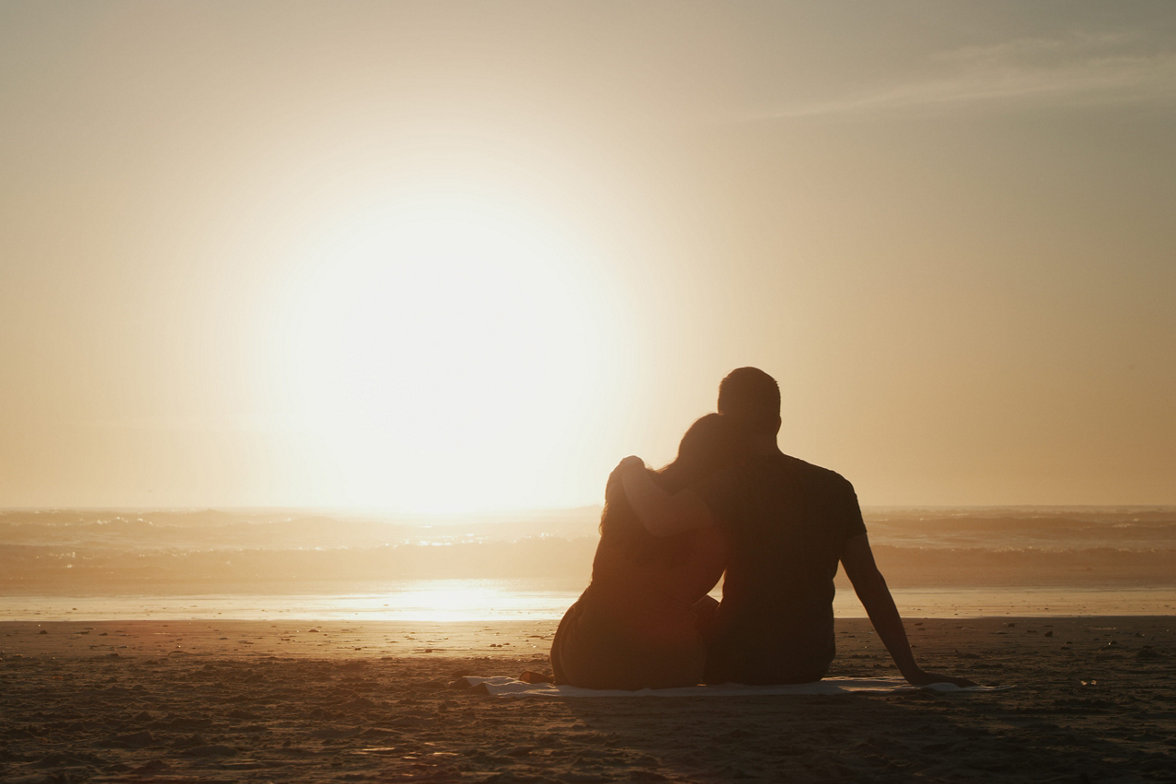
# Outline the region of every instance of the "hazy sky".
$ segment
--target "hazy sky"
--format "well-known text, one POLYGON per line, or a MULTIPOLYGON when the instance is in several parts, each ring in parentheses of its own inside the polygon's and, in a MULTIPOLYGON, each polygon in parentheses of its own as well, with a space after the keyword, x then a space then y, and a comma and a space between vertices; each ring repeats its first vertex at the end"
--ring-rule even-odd
POLYGON ((364 505, 422 511, 598 503, 609 469, 629 452, 663 463, 692 419, 713 409, 717 382, 730 368, 755 363, 780 379, 784 400, 782 449, 846 474, 864 504, 1176 503, 1176 6, 1169 2, 347 2, 0 2, 0 506, 364 505))

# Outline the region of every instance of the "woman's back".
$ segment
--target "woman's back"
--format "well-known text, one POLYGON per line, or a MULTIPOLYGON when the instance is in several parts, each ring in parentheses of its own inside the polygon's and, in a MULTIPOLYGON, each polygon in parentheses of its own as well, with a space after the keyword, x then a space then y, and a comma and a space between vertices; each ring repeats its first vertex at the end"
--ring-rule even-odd
POLYGON ((704 671, 706 647, 698 627, 697 606, 722 575, 725 559, 725 543, 720 531, 714 528, 688 532, 666 539, 666 556, 635 561, 627 549, 602 537, 594 561, 592 582, 562 621, 553 642, 551 657, 556 681, 591 688, 657 688, 698 684, 704 671))
POLYGON ((726 559, 725 537, 718 528, 707 528, 685 532, 665 539, 662 552, 648 557, 635 559, 624 545, 603 538, 598 545, 593 565, 591 586, 603 593, 628 596, 634 604, 672 611, 684 607, 688 609, 716 585, 724 570, 726 559))

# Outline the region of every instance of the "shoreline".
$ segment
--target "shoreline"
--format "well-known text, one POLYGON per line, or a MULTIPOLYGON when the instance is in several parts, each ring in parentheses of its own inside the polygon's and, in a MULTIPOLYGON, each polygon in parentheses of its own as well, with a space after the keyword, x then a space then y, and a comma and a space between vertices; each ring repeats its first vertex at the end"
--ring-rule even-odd
MULTIPOLYGON (((0 661, 16 658, 77 658, 159 656, 195 656, 219 659, 290 658, 355 659, 392 659, 423 656, 442 657, 546 658, 559 620, 549 619, 470 621, 372 621, 285 619, 128 619, 83 621, 67 620, 0 621, 0 661)), ((1041 642, 1059 650, 1086 637, 1114 639, 1113 630, 1130 628, 1132 640, 1145 640, 1169 627, 1176 635, 1176 615, 1120 615, 916 617, 903 618, 913 648, 969 661, 968 646, 987 646, 989 639, 1041 634, 1041 642)), ((867 618, 837 617, 835 628, 839 654, 863 648, 886 655, 867 618)))
MULTIPOLYGON (((432 621, 428 620, 228 619, 0 620, 0 655, 80 657, 117 653, 124 656, 169 654, 173 650, 216 657, 255 656, 343 658, 396 658, 407 655, 435 654, 460 657, 491 654, 545 653, 558 624, 558 619, 432 621)), ((948 617, 911 616, 903 619, 914 646, 922 638, 934 639, 930 629, 956 637, 961 629, 984 629, 998 624, 1006 629, 1071 630, 1089 625, 1096 628, 1176 623, 1176 614, 1140 614, 1017 616, 994 615, 948 617)), ((837 617, 835 626, 839 640, 874 634, 867 618, 837 617)))
MULTIPOLYGON (((361 624, 391 622, 416 623, 433 621, 451 623, 557 621, 582 592, 582 585, 574 590, 490 580, 432 580, 370 586, 364 591, 303 593, 240 593, 230 592, 183 594, 136 593, 97 595, 9 593, 0 609, 0 622, 109 621, 185 621, 320 622, 361 624)), ((1055 617, 1101 615, 1176 615, 1176 585, 1125 586, 1121 587, 1093 586, 1058 588, 1046 586, 968 586, 891 589, 903 616, 950 618, 1009 616, 1028 617, 1055 617)), ((837 618, 865 618, 864 610, 850 587, 839 584, 833 607, 837 618)), ((718 600, 722 596, 718 588, 710 593, 718 600)))

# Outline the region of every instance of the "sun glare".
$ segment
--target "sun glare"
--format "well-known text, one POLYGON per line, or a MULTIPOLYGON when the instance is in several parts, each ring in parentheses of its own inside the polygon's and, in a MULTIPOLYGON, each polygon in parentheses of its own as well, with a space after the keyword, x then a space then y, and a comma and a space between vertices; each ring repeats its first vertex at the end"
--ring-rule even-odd
POLYGON ((445 192, 355 211, 328 228, 307 249, 301 274, 294 280, 280 339, 289 426, 312 440, 316 460, 327 464, 322 489, 349 504, 448 514, 548 504, 542 489, 559 490, 558 468, 547 458, 555 441, 579 437, 579 413, 602 402, 595 399, 602 349, 611 337, 589 251, 540 208, 483 194, 445 192))

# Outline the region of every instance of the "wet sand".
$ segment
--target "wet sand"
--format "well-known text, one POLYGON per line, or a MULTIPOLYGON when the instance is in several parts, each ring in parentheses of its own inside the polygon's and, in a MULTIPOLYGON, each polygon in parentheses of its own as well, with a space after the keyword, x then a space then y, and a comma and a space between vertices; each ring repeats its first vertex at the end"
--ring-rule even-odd
MULTIPOLYGON (((553 621, 475 623, 190 621, 8 622, 0 624, 0 780, 7 782, 362 781, 912 781, 1136 782, 1176 781, 1176 616, 907 620, 911 639, 924 666, 1016 688, 1001 692, 727 698, 510 699, 465 692, 452 684, 461 675, 517 675, 524 670, 546 670, 553 621)), ((838 621, 839 653, 832 675, 863 677, 896 674, 864 618, 838 621)))

